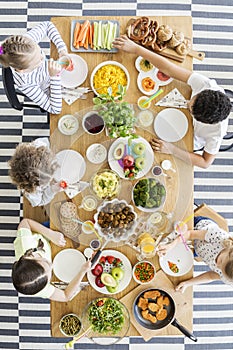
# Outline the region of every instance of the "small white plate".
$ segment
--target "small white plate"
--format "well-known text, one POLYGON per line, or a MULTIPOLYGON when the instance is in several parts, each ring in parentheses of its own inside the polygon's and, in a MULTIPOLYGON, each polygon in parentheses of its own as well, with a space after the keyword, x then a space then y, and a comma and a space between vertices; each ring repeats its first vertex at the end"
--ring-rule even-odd
POLYGON ((76 132, 77 132, 79 125, 77 118, 76 118, 72 115, 65 115, 61 117, 58 122, 58 128, 61 133, 65 135, 72 135, 76 132))
POLYGON ((159 112, 155 118, 154 123, 154 130, 157 136, 161 139, 168 142, 175 142, 182 139, 184 137, 188 130, 188 121, 184 113, 177 109, 173 108, 167 108, 159 112))
POLYGON ((179 243, 181 244, 178 244, 164 256, 159 258, 159 262, 162 269, 168 275, 177 277, 178 276, 182 276, 186 274, 193 266, 193 253, 190 249, 188 250, 187 251, 183 243, 179 243), (175 273, 169 268, 168 261, 169 261, 177 265, 179 272, 175 273))
POLYGON ((86 61, 81 57, 76 54, 68 54, 71 59, 74 67, 72 71, 66 71, 64 68, 61 73, 61 85, 67 88, 74 88, 80 85, 86 80, 88 72, 88 67, 86 61))
POLYGON ((84 176, 86 169, 86 164, 84 159, 81 154, 73 150, 63 150, 56 154, 56 157, 60 166, 61 167, 57 168, 54 174, 54 179, 58 182, 63 180, 70 184, 70 185, 75 183, 79 181, 84 176))
POLYGON ((53 261, 53 269, 54 273, 58 279, 64 282, 68 283, 77 275, 79 271, 81 271, 82 266, 86 261, 86 260, 83 254, 79 251, 75 249, 65 249, 61 251, 55 256, 55 257, 53 261))
POLYGON ((98 164, 102 163, 106 158, 107 156, 107 152, 106 148, 102 144, 94 143, 87 148, 86 152, 86 156, 87 158, 91 163, 98 164))

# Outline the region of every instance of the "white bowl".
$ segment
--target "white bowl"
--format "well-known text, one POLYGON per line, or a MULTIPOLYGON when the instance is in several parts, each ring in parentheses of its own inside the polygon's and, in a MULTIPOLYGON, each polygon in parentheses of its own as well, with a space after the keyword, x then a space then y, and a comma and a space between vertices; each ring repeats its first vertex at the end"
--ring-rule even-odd
MULTIPOLYGON (((121 68, 125 73, 127 78, 127 83, 126 90, 128 89, 130 82, 130 78, 128 70, 120 63, 115 61, 105 61, 96 66, 92 72, 90 80, 91 87, 94 92, 98 97, 99 93, 96 89, 95 91, 94 82, 94 76, 98 70, 104 66, 109 65, 114 65, 121 68)), ((106 86, 104 83, 103 86, 106 86)))
POLYGON ((82 122, 82 126, 86 133, 87 132, 89 134, 94 136, 95 135, 100 134, 103 130, 105 126, 103 118, 97 113, 99 112, 92 110, 94 111, 90 111, 86 113, 83 117, 82 122), (88 130, 85 125, 85 123, 86 119, 92 115, 94 114, 98 115, 99 119, 100 117, 103 123, 103 128, 102 126, 101 130, 97 131, 98 132, 93 132, 93 133, 88 130))
POLYGON ((91 163, 98 164, 102 163, 106 158, 107 156, 107 152, 106 148, 102 144, 96 143, 94 143, 87 148, 86 152, 86 156, 87 158, 91 163))
POLYGON ((73 313, 71 313, 64 315, 61 319, 59 325, 59 329, 64 336, 69 337, 77 336, 80 332, 82 328, 82 324, 80 319, 77 315, 73 313), (64 331, 62 327, 62 324, 65 319, 67 319, 66 324, 70 318, 71 319, 72 318, 76 319, 76 322, 79 323, 80 326, 74 334, 72 331, 67 333, 67 332, 64 331))
POLYGON ((72 135, 77 132, 78 128, 79 128, 79 124, 78 119, 73 116, 68 114, 61 117, 58 122, 58 128, 61 133, 65 135, 72 135))
POLYGON ((139 284, 145 285, 151 283, 154 279, 156 274, 156 270, 154 266, 150 261, 144 260, 142 261, 140 261, 135 264, 133 268, 132 275, 133 273, 133 278, 135 281, 136 282, 139 284), (134 272, 135 274, 135 270, 138 265, 142 263, 148 263, 152 267, 154 271, 154 275, 153 278, 152 278, 148 281, 147 282, 143 282, 139 280, 136 278, 134 272))

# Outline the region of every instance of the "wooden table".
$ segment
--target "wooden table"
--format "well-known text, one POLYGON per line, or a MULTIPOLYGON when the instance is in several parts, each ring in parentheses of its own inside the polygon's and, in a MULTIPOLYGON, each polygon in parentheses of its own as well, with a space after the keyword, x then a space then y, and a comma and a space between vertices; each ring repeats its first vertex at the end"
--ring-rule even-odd
MULTIPOLYGON (((167 197, 165 204, 164 211, 174 213, 173 220, 180 220, 190 215, 193 211, 193 168, 179 160, 163 154, 155 154, 155 164, 159 164, 164 159, 170 159, 177 170, 176 174, 166 179, 167 197)), ((69 107, 64 101, 61 115, 51 115, 51 146, 55 152, 68 148, 76 150, 85 156, 85 152, 88 146, 94 142, 111 142, 106 136, 104 132, 95 136, 91 136, 83 132, 82 128, 79 129, 78 135, 69 136, 65 136, 60 133, 57 128, 59 117, 65 114, 73 114, 78 113, 83 116, 83 111, 92 106, 92 102, 93 94, 89 92, 87 100, 78 100, 69 107)), ((117 53, 80 53, 80 56, 84 58, 88 64, 89 71, 87 79, 83 86, 90 86, 90 75, 95 66, 103 61, 110 60, 114 60, 121 63, 128 69, 130 76, 130 86, 126 95, 125 100, 131 103, 136 103, 138 97, 142 95, 138 89, 136 84, 137 72, 134 63, 137 56, 127 54, 122 51, 117 53)), ((71 312, 76 312, 80 314, 87 303, 94 298, 101 295, 90 286, 86 290, 80 292, 73 300, 67 303, 51 302, 51 334, 55 337, 62 337, 58 327, 60 318, 65 314, 71 312)), ((192 22, 191 17, 155 17, 160 24, 169 24, 175 30, 182 30, 188 37, 192 38, 192 22)), ((83 17, 56 17, 51 19, 60 33, 69 50, 70 46, 70 28, 72 19, 86 19, 83 17)), ((192 330, 192 290, 190 287, 184 297, 190 309, 178 319, 183 324, 190 330, 192 330)), ((187 110, 182 110, 187 116, 189 123, 189 129, 187 135, 176 144, 190 151, 193 149, 193 132, 191 118, 187 110)), ((177 81, 173 81, 172 83, 164 87, 164 93, 159 97, 161 98, 176 86, 187 99, 190 97, 190 90, 187 85, 177 81)), ((133 265, 136 261, 135 251, 128 246, 118 246, 116 248, 127 256, 133 265)), ((58 194, 50 207, 50 216, 52 228, 56 220, 57 214, 54 210, 54 204, 64 199, 64 194, 58 194)), ((120 32, 124 34, 126 25, 130 17, 101 17, 102 19, 117 20, 120 22, 120 32)), ((161 335, 180 335, 180 332, 174 326, 169 326, 161 330, 161 335)), ((89 180, 91 176, 98 168, 87 162, 87 170, 82 180, 89 180)), ((137 133, 148 140, 154 135, 152 128, 145 130, 137 128, 137 133)), ((132 280, 127 288, 122 292, 114 295, 118 300, 131 291, 137 284, 132 280)), ((192 70, 192 59, 188 56, 183 63, 176 63, 192 70)), ((82 220, 90 219, 90 213, 80 209, 79 215, 82 220)), ((135 336, 139 334, 135 328, 131 325, 128 335, 135 336)), ((173 281, 176 283, 192 276, 192 270, 187 275, 173 281)), ((82 196, 78 195, 72 201, 78 205, 81 203, 82 196)), ((56 58, 56 50, 52 44, 51 52, 51 56, 56 58)), ((52 246, 53 256, 56 255, 60 248, 52 246)), ((157 107, 153 107, 153 112, 158 112, 164 108, 157 107)), ((157 258, 153 258, 153 262, 159 267, 157 258)), ((67 247, 72 247, 72 241, 68 240, 67 247)), ((127 186, 131 186, 130 181, 124 181, 127 186)), ((108 167, 108 163, 104 163, 102 168, 108 167)), ((188 226, 192 227, 192 221, 190 221, 188 226)), ((101 19, 98 17, 93 17, 90 19, 101 19)), ((85 247, 81 246, 80 251, 85 247)))

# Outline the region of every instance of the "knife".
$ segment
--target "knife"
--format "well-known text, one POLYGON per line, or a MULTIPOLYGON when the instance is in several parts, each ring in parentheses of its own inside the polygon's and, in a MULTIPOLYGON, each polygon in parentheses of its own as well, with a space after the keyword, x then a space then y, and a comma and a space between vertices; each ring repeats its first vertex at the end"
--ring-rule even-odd
POLYGON ((98 260, 103 250, 109 241, 109 238, 108 238, 101 247, 96 253, 94 256, 91 260, 91 265, 93 268, 93 266, 98 260))

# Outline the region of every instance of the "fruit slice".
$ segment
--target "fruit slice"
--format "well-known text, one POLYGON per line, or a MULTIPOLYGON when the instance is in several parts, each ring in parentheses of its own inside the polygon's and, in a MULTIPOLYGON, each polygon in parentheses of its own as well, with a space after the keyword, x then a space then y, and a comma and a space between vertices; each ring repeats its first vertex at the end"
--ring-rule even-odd
POLYGON ((100 288, 102 288, 106 285, 104 284, 103 284, 101 280, 101 276, 97 276, 95 280, 95 284, 100 288))
POLYGON ((116 160, 118 160, 122 158, 124 154, 124 145, 125 144, 122 143, 118 144, 114 150, 113 155, 116 160))
POLYGON ((101 274, 102 274, 103 270, 103 268, 101 264, 97 264, 94 268, 94 269, 91 270, 93 274, 93 275, 98 276, 101 274))
POLYGON ((141 155, 145 152, 145 148, 146 148, 145 144, 141 142, 137 143, 133 146, 133 152, 137 155, 141 155))
POLYGON ((106 286, 112 287, 116 287, 117 286, 117 282, 113 277, 111 274, 107 273, 102 273, 101 278, 101 282, 106 286))
POLYGON ((135 166, 140 170, 142 170, 144 168, 145 164, 145 159, 143 157, 140 157, 136 158, 135 162, 135 166))
POLYGON ((115 293, 117 291, 118 285, 114 287, 108 286, 106 286, 106 287, 108 291, 108 292, 113 293, 115 293))

